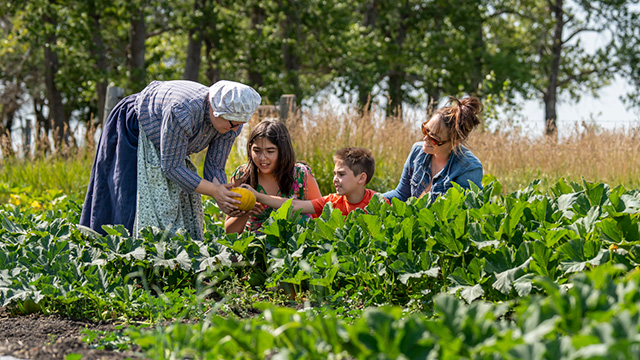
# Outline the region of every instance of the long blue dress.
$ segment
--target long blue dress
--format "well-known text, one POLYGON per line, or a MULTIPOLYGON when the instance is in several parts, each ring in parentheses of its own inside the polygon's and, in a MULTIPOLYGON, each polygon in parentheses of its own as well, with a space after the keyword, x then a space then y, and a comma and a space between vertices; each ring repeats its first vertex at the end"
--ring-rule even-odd
POLYGON ((104 231, 101 226, 105 224, 122 224, 131 232, 133 228, 136 209, 137 153, 139 129, 138 118, 134 105, 138 94, 133 94, 121 100, 112 110, 103 126, 103 130, 98 145, 95 159, 93 164, 80 222, 80 224, 91 228, 105 235, 104 231))

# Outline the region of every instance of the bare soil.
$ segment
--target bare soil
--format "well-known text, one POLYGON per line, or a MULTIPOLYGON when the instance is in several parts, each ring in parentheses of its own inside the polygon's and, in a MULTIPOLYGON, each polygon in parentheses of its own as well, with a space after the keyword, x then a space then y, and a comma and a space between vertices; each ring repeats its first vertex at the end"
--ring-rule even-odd
POLYGON ((36 314, 12 317, 4 308, 0 308, 0 356, 11 356, 18 359, 39 360, 63 360, 69 354, 82 354, 82 360, 109 360, 142 359, 141 355, 133 351, 123 352, 94 349, 88 344, 82 341, 84 329, 103 331, 114 331, 114 326, 110 324, 102 324, 64 318, 57 315, 46 316, 41 314, 36 314))

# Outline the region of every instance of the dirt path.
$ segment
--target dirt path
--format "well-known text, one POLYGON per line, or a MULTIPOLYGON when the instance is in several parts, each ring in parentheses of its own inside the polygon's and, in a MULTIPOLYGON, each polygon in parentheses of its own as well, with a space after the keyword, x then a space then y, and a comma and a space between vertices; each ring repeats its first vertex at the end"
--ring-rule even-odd
POLYGON ((98 324, 82 321, 71 320, 57 316, 45 316, 38 314, 26 316, 11 317, 4 309, 0 307, 0 356, 12 356, 19 359, 40 360, 50 360, 65 359, 66 355, 75 353, 82 355, 82 360, 121 360, 130 358, 139 359, 143 357, 133 352, 124 353, 113 351, 91 349, 82 339, 84 335, 81 330, 86 329, 106 331, 114 331, 113 324, 98 324))

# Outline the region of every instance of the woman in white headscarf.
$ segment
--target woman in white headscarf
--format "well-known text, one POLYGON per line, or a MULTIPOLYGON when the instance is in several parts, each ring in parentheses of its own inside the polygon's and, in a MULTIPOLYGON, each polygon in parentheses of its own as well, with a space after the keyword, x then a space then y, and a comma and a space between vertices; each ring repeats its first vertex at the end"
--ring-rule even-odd
POLYGON ((123 224, 135 237, 140 229, 151 225, 173 232, 183 227, 193 239, 203 240, 203 216, 201 194, 211 196, 226 215, 241 216, 236 193, 231 192, 224 169, 233 144, 244 123, 248 122, 261 101, 259 94, 250 86, 230 81, 220 81, 209 87, 190 81, 177 80, 173 81, 154 81, 140 92, 126 97, 114 107, 104 125, 93 165, 80 223, 105 235, 102 225, 123 224), (198 174, 188 155, 202 151, 207 148, 202 178, 198 174))

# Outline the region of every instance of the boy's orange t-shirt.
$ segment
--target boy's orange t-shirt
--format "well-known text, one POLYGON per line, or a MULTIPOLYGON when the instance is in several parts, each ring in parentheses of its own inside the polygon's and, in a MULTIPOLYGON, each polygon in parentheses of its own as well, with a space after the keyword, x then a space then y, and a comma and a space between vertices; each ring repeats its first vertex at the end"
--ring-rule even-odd
POLYGON ((363 198, 360 202, 355 204, 348 202, 346 196, 333 193, 323 197, 318 198, 311 200, 315 211, 316 212, 315 216, 319 216, 321 214, 325 204, 329 202, 332 203, 333 208, 338 209, 346 216, 350 212, 358 208, 364 209, 369 203, 371 199, 376 192, 369 189, 365 189, 365 194, 363 198))

